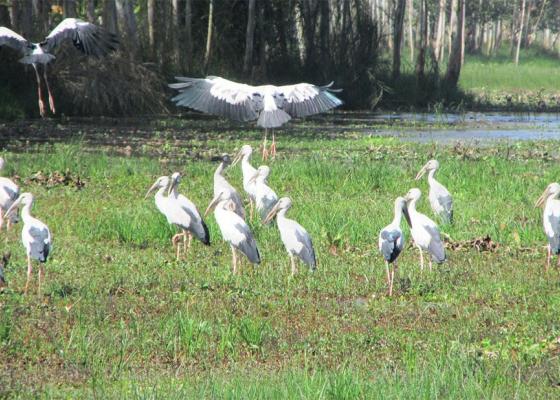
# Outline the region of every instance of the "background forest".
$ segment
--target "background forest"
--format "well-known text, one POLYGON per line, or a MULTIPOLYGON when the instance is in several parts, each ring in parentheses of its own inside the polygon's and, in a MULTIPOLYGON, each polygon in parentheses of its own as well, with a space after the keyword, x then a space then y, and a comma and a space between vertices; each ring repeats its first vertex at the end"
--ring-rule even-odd
MULTIPOLYGON (((119 36, 122 46, 117 54, 106 60, 88 60, 71 47, 61 51, 51 68, 58 79, 54 84, 59 98, 68 100, 61 109, 67 114, 86 114, 129 115, 167 112, 170 106, 165 84, 178 74, 196 76, 211 74, 256 84, 266 82, 281 84, 305 81, 323 85, 335 79, 336 86, 344 89, 342 96, 348 109, 371 109, 377 106, 388 109, 463 108, 511 106, 515 99, 511 92, 500 91, 492 98, 486 90, 482 97, 458 84, 466 60, 499 60, 514 65, 523 63, 523 53, 530 59, 543 58, 557 66, 560 55, 560 0, 180 0, 0 0, 0 25, 9 27, 31 40, 39 41, 64 17, 79 17, 102 25, 119 36)), ((7 93, 0 101, 0 115, 15 117, 35 113, 35 84, 32 71, 15 62, 19 56, 9 49, 0 49, 0 90, 7 93)), ((538 83, 533 108, 554 108, 559 104, 555 96, 543 97, 538 83)), ((483 68, 469 72, 476 79, 483 79, 488 70, 483 68)), ((527 71, 526 76, 539 74, 527 71)))

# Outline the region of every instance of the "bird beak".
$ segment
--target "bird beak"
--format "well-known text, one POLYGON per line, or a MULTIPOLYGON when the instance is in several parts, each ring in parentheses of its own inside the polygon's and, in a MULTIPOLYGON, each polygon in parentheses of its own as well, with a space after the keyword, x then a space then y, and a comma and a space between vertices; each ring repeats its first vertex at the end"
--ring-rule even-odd
POLYGON ((167 191, 167 195, 168 197, 171 193, 176 184, 177 184, 178 180, 179 179, 176 178, 172 179, 169 185, 169 187, 167 191))
POLYGON ((410 228, 412 225, 409 213, 408 212, 407 204, 406 203, 403 207, 403 213, 406 220, 410 228))
POLYGON ((219 193, 210 203, 207 208, 204 214, 204 217, 206 217, 209 213, 213 211, 219 202, 222 198, 222 193, 219 193))
POLYGON ((18 208, 18 207, 21 202, 21 197, 19 197, 11 206, 6 212, 4 215, 4 217, 5 219, 11 216, 12 211, 18 208))
POLYGON ((427 164, 423 166, 421 170, 420 170, 415 178, 415 180, 417 180, 421 179, 426 172, 427 170, 427 164))
POLYGON ((241 151, 242 150, 240 150, 233 161, 230 166, 232 167, 234 166, 242 159, 243 155, 241 151))
POLYGON ((158 182, 157 182, 153 184, 150 188, 146 194, 144 199, 147 199, 151 192, 153 192, 158 185, 158 182))
POLYGON ((549 194, 549 190, 547 187, 543 193, 537 200, 535 204, 535 207, 541 207, 544 203, 549 194))
POLYGON ((279 203, 277 203, 268 214, 263 222, 265 225, 269 223, 274 217, 278 211, 279 209, 279 203))
POLYGON ((254 183, 259 175, 259 171, 257 169, 257 172, 250 178, 248 182, 249 184, 254 183))

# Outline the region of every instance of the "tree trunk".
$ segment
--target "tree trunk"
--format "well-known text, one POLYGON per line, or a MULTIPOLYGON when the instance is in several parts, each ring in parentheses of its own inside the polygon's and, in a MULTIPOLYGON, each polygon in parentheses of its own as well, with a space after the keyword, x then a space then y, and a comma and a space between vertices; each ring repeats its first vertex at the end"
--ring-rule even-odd
POLYGON ((517 22, 518 16, 517 3, 515 0, 513 3, 513 9, 511 23, 511 27, 510 32, 511 36, 510 41, 510 54, 512 58, 515 56, 515 46, 517 35, 518 26, 517 22))
POLYGON ((204 73, 207 73, 210 61, 211 53, 212 38, 213 26, 213 6, 214 8, 213 0, 209 0, 209 11, 208 16, 207 35, 206 46, 205 50, 204 63, 204 73))
POLYGON ((453 35, 455 31, 456 27, 457 9, 458 3, 457 5, 457 0, 451 0, 451 11, 449 20, 448 31, 448 54, 451 54, 453 42, 453 35))
POLYGON ((19 9, 20 3, 16 0, 12 0, 9 7, 9 11, 10 19, 11 29, 18 32, 20 31, 19 16, 19 9))
POLYGON ((420 0, 419 20, 420 20, 418 36, 418 41, 417 39, 418 47, 418 53, 415 70, 417 79, 420 83, 424 80, 425 66, 425 53, 427 45, 428 39, 428 26, 427 16, 428 18, 427 0, 420 0))
POLYGON ((445 25, 446 0, 439 0, 439 9, 438 13, 437 26, 435 30, 435 35, 433 43, 433 47, 434 57, 436 64, 439 64, 441 57, 441 51, 444 33, 445 25))
MULTIPOLYGON (((466 21, 466 0, 460 0, 460 21, 459 25, 461 33, 460 48, 460 54, 461 52, 460 60, 460 64, 461 68, 464 64, 465 52, 465 43, 466 21)), ((457 81, 460 74, 460 69, 457 73, 457 81)))
POLYGON ((410 55, 410 59, 411 65, 414 61, 414 47, 415 47, 413 31, 413 0, 408 0, 408 29, 409 39, 410 55))
POLYGON ((321 0, 320 3, 320 23, 319 27, 320 43, 320 58, 322 67, 321 71, 323 74, 323 79, 326 74, 330 74, 330 29, 330 5, 328 0, 321 0))
POLYGON ((73 18, 77 17, 76 4, 76 0, 64 0, 63 3, 63 8, 64 18, 73 18))
POLYGON ((255 8, 256 0, 249 0, 248 9, 248 17, 246 31, 245 45, 245 49, 243 65, 243 73, 247 76, 250 74, 253 60, 254 40, 255 26, 255 8))
POLYGON ((456 87, 459 80, 461 68, 461 54, 463 53, 464 43, 464 31, 465 9, 465 0, 459 0, 458 10, 456 20, 457 21, 454 35, 453 46, 450 55, 445 79, 449 87, 456 87))
POLYGON ((149 53, 151 58, 155 58, 155 36, 156 14, 156 0, 147 0, 147 13, 148 35, 148 39, 149 53))
POLYGON ((95 0, 88 0, 87 3, 87 8, 86 15, 89 22, 96 23, 95 4, 95 0))
POLYGON ((406 4, 407 0, 397 0, 397 2, 394 16, 393 35, 393 55, 392 76, 394 80, 398 79, 400 75, 401 57, 401 47, 403 32, 404 18, 406 10, 406 4))
POLYGON ((189 69, 192 69, 193 61, 193 45, 192 40, 193 42, 192 29, 192 0, 186 0, 185 5, 185 42, 186 58, 188 63, 189 69))
POLYGON ((105 0, 103 10, 103 26, 109 31, 118 35, 119 33, 117 21, 117 14, 115 0, 105 0))
POLYGON ((172 16, 172 29, 173 51, 173 63, 176 69, 181 70, 182 68, 182 56, 181 49, 180 45, 182 37, 181 33, 180 18, 179 0, 172 0, 172 10, 171 8, 172 16))
POLYGON ((526 7, 526 0, 522 0, 520 21, 519 26, 517 41, 515 56, 514 61, 516 66, 519 62, 519 56, 522 38, 523 38, 523 32, 525 15, 526 7))
POLYGON ((137 27, 133 4, 133 0, 116 0, 116 8, 119 24, 119 28, 125 41, 127 49, 127 52, 131 59, 135 59, 137 55, 138 42, 137 33, 137 27))

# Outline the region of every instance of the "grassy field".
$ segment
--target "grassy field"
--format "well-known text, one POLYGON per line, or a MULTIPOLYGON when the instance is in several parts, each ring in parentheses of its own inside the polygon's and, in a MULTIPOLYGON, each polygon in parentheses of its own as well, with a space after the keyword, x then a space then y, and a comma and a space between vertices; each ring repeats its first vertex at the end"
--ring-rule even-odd
POLYGON ((508 50, 504 48, 499 54, 493 57, 470 55, 466 57, 465 64, 461 72, 460 85, 462 89, 479 91, 486 90, 512 93, 529 91, 536 92, 542 90, 546 93, 560 93, 560 59, 551 55, 547 55, 536 49, 528 49, 520 53, 519 66, 514 64, 508 50))
MULTIPOLYGON (((314 275, 301 268, 298 276, 290 279, 288 260, 276 229, 251 221, 264 262, 257 268, 244 263, 240 277, 230 274, 230 248, 222 241, 212 215, 207 218, 213 246, 207 248, 196 241, 187 260, 176 263, 169 240, 173 232, 144 194, 158 176, 179 170, 184 176, 180 189, 203 210, 212 197, 213 156, 239 148, 244 142, 258 147, 259 131, 229 141, 207 138, 176 148, 172 137, 161 136, 160 157, 118 156, 100 151, 90 152, 84 144, 28 145, 3 154, 8 161, 4 175, 18 175, 23 189, 36 195, 35 215, 49 225, 55 239, 43 294, 21 295, 25 279, 25 256, 19 240, 20 225, 0 244, 14 255, 5 274, 10 285, 0 296, 0 397, 83 398, 309 398, 347 399, 358 398, 468 398, 472 399, 557 398, 560 392, 560 274, 556 269, 544 275, 544 239, 541 227, 541 211, 532 206, 547 184, 560 176, 558 146, 550 142, 478 148, 404 144, 393 140, 352 136, 335 138, 281 137, 278 159, 271 163, 270 185, 281 195, 289 195, 295 203, 289 214, 307 228, 314 240, 320 265, 314 275), (427 183, 412 181, 417 171, 432 156, 442 163, 439 178, 455 196, 455 225, 442 228, 450 239, 449 262, 420 275, 417 252, 409 247, 403 252, 394 298, 386 297, 383 262, 377 252, 377 234, 392 218, 393 198, 418 185, 426 195, 427 183), (27 178, 42 170, 43 176, 66 170, 85 181, 84 188, 27 178), (495 251, 478 251, 470 241, 488 235, 499 245, 495 251)), ((227 172, 231 183, 242 188, 239 167, 227 172)), ((419 209, 430 214, 425 195, 419 209)))

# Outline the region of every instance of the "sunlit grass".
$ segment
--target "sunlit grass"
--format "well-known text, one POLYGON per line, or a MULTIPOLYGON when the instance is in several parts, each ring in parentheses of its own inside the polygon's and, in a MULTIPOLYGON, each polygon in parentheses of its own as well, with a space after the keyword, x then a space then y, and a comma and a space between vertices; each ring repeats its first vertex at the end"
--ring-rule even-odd
MULTIPOLYGON (((179 169, 184 176, 180 189, 203 210, 212 197, 213 155, 239 147, 245 140, 210 142, 205 158, 184 162, 143 157, 117 157, 100 152, 87 154, 80 144, 40 147, 7 154, 7 174, 25 178, 40 170, 46 173, 68 169, 85 180, 85 188, 21 184, 36 195, 34 214, 50 226, 55 240, 43 296, 19 294, 25 280, 25 256, 19 240, 20 225, 1 246, 14 254, 6 275, 10 287, 0 295, 0 396, 182 398, 501 398, 554 396, 560 376, 558 348, 560 300, 557 271, 543 275, 541 211, 532 206, 546 185, 560 176, 556 144, 538 143, 480 148, 401 144, 392 140, 355 137, 333 140, 304 137, 282 139, 269 182, 279 195, 289 195, 295 203, 289 215, 305 226, 314 239, 320 267, 314 275, 302 267, 298 276, 289 278, 289 261, 275 228, 251 222, 264 262, 259 266, 242 265, 241 276, 231 276, 229 247, 222 242, 213 216, 207 217, 213 246, 206 247, 195 241, 188 260, 175 262, 170 241, 173 231, 156 210, 153 197, 143 198, 156 177, 179 169), (431 215, 426 197, 427 182, 412 179, 427 159, 436 157, 442 165, 438 177, 455 196, 455 224, 441 228, 455 243, 487 235, 500 244, 495 254, 467 248, 450 252, 450 262, 420 275, 416 250, 408 247, 402 256, 395 298, 386 298, 383 265, 377 251, 377 232, 391 220, 393 198, 418 185, 425 193, 419 209, 431 215)), ((230 181, 241 188, 239 167, 227 172, 230 181)), ((257 133, 249 141, 258 148, 257 133)), ((167 141, 171 152, 182 151, 167 141)))

